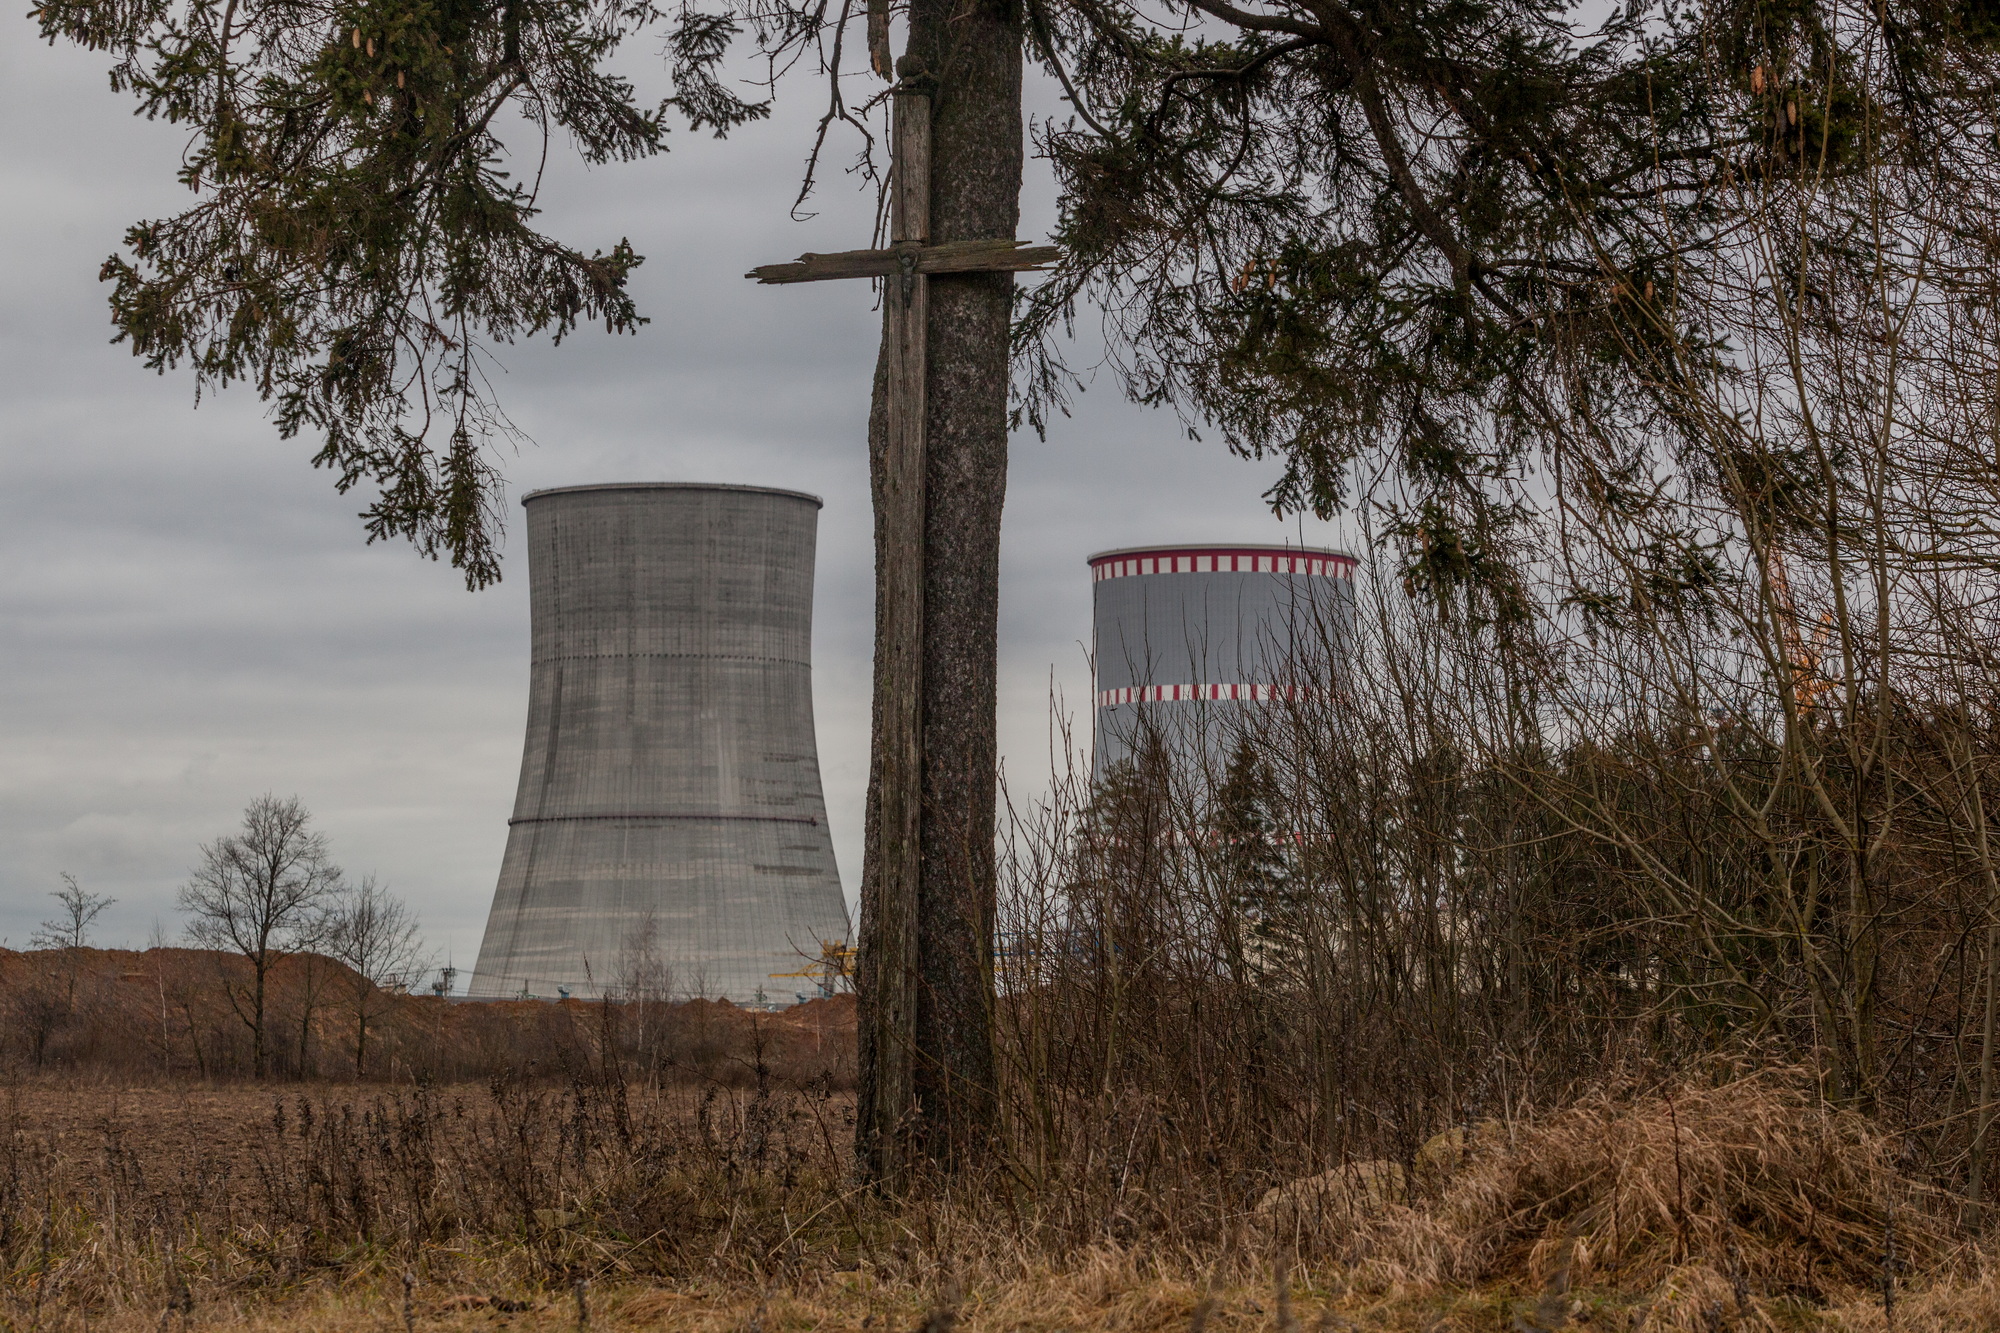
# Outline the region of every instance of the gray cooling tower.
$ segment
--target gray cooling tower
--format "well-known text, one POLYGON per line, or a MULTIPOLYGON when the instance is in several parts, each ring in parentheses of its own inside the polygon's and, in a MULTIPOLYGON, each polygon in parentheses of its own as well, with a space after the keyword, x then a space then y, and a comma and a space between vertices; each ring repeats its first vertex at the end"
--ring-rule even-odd
POLYGON ((1299 546, 1179 546, 1114 550, 1092 556, 1096 722, 1093 773, 1129 757, 1148 731, 1172 749, 1204 751, 1214 759, 1213 743, 1228 735, 1232 712, 1297 687, 1295 649, 1309 650, 1348 630, 1352 618, 1354 557, 1343 552, 1299 546))
POLYGON ((772 975, 801 972, 828 941, 845 941, 849 929, 824 808, 811 702, 810 641, 817 497, 757 487, 680 484, 623 484, 541 490, 525 496, 531 589, 532 661, 526 743, 507 849, 470 992, 480 997, 599 995, 652 949, 681 994, 789 1002, 811 983, 772 975))

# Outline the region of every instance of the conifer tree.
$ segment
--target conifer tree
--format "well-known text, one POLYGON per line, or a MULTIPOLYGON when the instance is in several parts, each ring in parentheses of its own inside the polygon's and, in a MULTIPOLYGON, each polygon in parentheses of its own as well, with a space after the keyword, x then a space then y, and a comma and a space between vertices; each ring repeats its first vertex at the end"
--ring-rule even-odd
MULTIPOLYGON (((1670 473, 1710 487, 1739 479, 1749 432, 1719 405, 1745 380, 1747 351, 1710 317, 1723 303, 1761 302, 1759 319, 1809 323, 1811 338, 1885 338, 1868 305, 1915 263, 1977 275, 1993 260, 2000 21, 1983 5, 1943 1, 1637 0, 1588 27, 1560 0, 1235 3, 1231 0, 1027 0, 1034 49, 1059 75, 1075 114, 1046 124, 1040 145, 1060 174, 1065 271, 1035 291, 1017 334, 1031 359, 1020 411, 1043 423, 1072 387, 1058 337, 1079 305, 1096 305, 1132 396, 1174 407, 1242 455, 1281 457, 1286 468, 1268 498, 1283 511, 1328 515, 1355 499, 1355 464, 1375 488, 1385 533, 1402 544, 1408 587, 1503 625, 1529 612, 1523 565, 1554 554, 1529 536, 1531 512, 1562 503, 1599 538, 1619 538, 1628 587, 1556 590, 1609 616, 1699 595, 1717 575, 1700 536, 1660 502, 1670 473)), ((1813 490, 1820 480, 1796 468, 1780 484, 1813 490)))
POLYGON ((1214 833, 1229 904, 1257 945, 1245 961, 1255 979, 1282 974, 1304 946, 1304 923, 1308 913, 1285 853, 1281 803, 1276 782, 1250 736, 1238 737, 1214 796, 1214 833))
POLYGON ((631 161, 664 151, 669 113, 720 133, 767 114, 766 104, 739 99, 715 74, 736 25, 729 17, 683 11, 668 40, 677 92, 653 107, 608 63, 626 41, 663 17, 649 0, 330 0, 301 4, 261 0, 47 0, 35 14, 47 40, 65 39, 110 55, 112 89, 136 96, 144 114, 188 129, 179 177, 196 198, 181 214, 138 222, 103 268, 117 337, 154 370, 186 366, 202 389, 243 381, 272 404, 280 433, 315 440, 314 465, 332 471, 338 490, 373 487, 363 518, 370 540, 399 536, 461 568, 474 588, 496 580, 499 477, 488 447, 509 426, 487 380, 492 346, 544 331, 559 340, 585 322, 628 333, 645 323, 626 287, 640 257, 626 238, 589 253, 536 230, 539 178, 518 179, 503 166, 510 131, 529 162, 561 135, 589 162, 631 161))

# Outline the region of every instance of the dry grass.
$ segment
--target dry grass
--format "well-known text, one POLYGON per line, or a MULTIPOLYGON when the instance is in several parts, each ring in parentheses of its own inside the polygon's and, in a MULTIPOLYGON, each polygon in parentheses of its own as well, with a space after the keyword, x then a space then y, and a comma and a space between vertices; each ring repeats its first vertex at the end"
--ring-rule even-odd
MULTIPOLYGON (((765 1283, 598 1281, 585 1287, 589 1329, 604 1333, 806 1333, 819 1330, 880 1330, 884 1333, 1076 1333, 1080 1330, 1153 1333, 1541 1333, 1617 1330, 1621 1333, 1783 1333, 1790 1330, 1844 1333, 1961 1333, 2000 1327, 2000 1282, 1989 1275, 1911 1289, 1900 1295, 1890 1324, 1878 1296, 1821 1309, 1754 1300, 1739 1306, 1727 1282, 1705 1269, 1687 1268, 1641 1299, 1595 1290, 1525 1295, 1496 1286, 1365 1297, 1343 1288, 1297 1280, 1280 1297, 1273 1281, 1216 1281, 1199 1274, 1159 1272, 1125 1251, 1090 1252, 1068 1267, 991 1274, 972 1280, 906 1281, 864 1270, 765 1283)), ((275 1297, 257 1294, 197 1299, 186 1313, 172 1310, 168 1326, 261 1333, 271 1330, 378 1333, 404 1326, 405 1305, 400 1273, 386 1272, 275 1297)), ((575 1287, 494 1282, 467 1261, 458 1271, 430 1270, 410 1288, 409 1326, 438 1333, 579 1333, 575 1287)), ((87 1327, 110 1333, 156 1333, 163 1312, 136 1306, 82 1318, 74 1311, 45 1309, 40 1327, 52 1330, 87 1327)))
POLYGON ((849 1329, 975 1333, 1418 1330, 1434 1333, 1529 1333, 1564 1328, 1686 1333, 1803 1328, 1915 1333, 2000 1326, 2000 1281, 1952 1223, 1949 1200, 1898 1170, 1895 1145, 1852 1116, 1818 1106, 1793 1076, 1769 1074, 1640 1095, 1597 1095, 1534 1123, 1487 1127, 1431 1146, 1410 1173, 1356 1171, 1369 1206, 1276 1235, 1246 1207, 1202 1238, 1186 1227, 1128 1236, 1107 1216, 1100 1244, 1071 1245, 1036 1219, 1075 1210, 1073 1199, 1027 1199, 989 1183, 894 1206, 853 1191, 837 1158, 839 1103, 806 1106, 792 1092, 641 1094, 614 1083, 448 1089, 358 1103, 216 1092, 118 1094, 94 1131, 47 1095, 17 1097, 0 1180, 8 1204, 0 1242, 0 1322, 15 1328, 390 1330, 405 1324, 403 1273, 412 1273, 408 1325, 433 1330, 576 1330, 575 1281, 585 1279, 590 1328, 730 1333, 849 1329), (212 1152, 185 1138, 203 1124, 214 1129, 212 1152), (1894 1278, 1893 1325, 1880 1295, 1884 1276, 1894 1278))
POLYGON ((1854 1113, 1831 1110, 1813 1100, 1799 1076, 1780 1071, 1709 1085, 1689 1084, 1635 1100, 1600 1092, 1540 1122, 1473 1135, 1462 1163, 1439 1184, 1433 1197, 1386 1210, 1355 1228, 1354 1253, 1387 1284, 1481 1283, 1499 1280, 1607 1285, 1627 1290, 1651 1290, 1696 1267, 1724 1275, 1730 1289, 1811 1301, 1876 1283, 1892 1230, 1898 1261, 1910 1271, 1929 1271, 1954 1252, 1957 1241, 1945 1199, 1897 1169, 1894 1143, 1854 1113))

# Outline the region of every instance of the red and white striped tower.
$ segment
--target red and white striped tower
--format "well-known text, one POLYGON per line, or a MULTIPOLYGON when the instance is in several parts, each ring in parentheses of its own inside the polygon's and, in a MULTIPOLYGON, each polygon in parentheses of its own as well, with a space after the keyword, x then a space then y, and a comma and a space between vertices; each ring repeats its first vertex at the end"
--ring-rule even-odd
POLYGON ((1351 624, 1356 557, 1331 549, 1267 545, 1177 545, 1108 551, 1092 557, 1096 723, 1093 772, 1101 776, 1108 766, 1128 757, 1149 729, 1172 747, 1228 733, 1229 711, 1275 699, 1311 684, 1300 681, 1300 647, 1323 647, 1351 624))

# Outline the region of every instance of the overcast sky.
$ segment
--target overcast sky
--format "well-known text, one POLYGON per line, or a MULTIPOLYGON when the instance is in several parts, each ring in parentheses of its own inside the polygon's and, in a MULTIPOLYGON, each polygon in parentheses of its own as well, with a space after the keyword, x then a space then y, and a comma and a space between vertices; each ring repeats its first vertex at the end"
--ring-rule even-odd
MULTIPOLYGON (((788 218, 820 86, 800 80, 771 120, 720 143, 678 130, 667 157, 594 171, 558 162, 542 194, 552 232, 588 249, 628 236, 648 259, 634 285, 652 324, 634 338, 583 333, 557 350, 537 341, 508 351, 502 401, 534 443, 506 459, 511 529, 503 584, 479 593, 401 544, 363 546, 356 508, 308 465, 309 444, 279 440, 253 393, 230 390, 197 406, 186 375, 153 376, 110 338, 98 268, 134 220, 178 211, 190 198, 174 179, 182 135, 131 116, 131 100, 108 91, 102 57, 37 43, 31 22, 10 14, 0 32, 0 662, 0 942, 22 947, 66 870, 119 901, 100 922, 99 943, 142 947, 155 928, 178 939, 174 895, 204 841, 230 829, 258 793, 300 796, 349 870, 374 873, 415 904, 438 954, 471 968, 504 848, 526 710, 528 613, 518 496, 535 487, 640 479, 776 484, 822 495, 814 652, 819 751, 843 881, 856 893, 865 772, 872 578, 863 425, 879 321, 860 282, 762 288, 740 277, 752 265, 866 244, 872 201, 834 172, 809 223, 788 218)), ((1000 731, 1010 781, 1030 789, 1048 774, 1049 690, 1088 699, 1089 553, 1157 542, 1305 540, 1343 545, 1341 526, 1276 522, 1259 499, 1276 470, 1188 440, 1172 416, 1127 404, 1105 380, 1045 440, 1016 436, 1003 542, 1000 731)), ((1042 239, 1052 217, 1052 191, 1033 175, 1023 235, 1042 239)))

